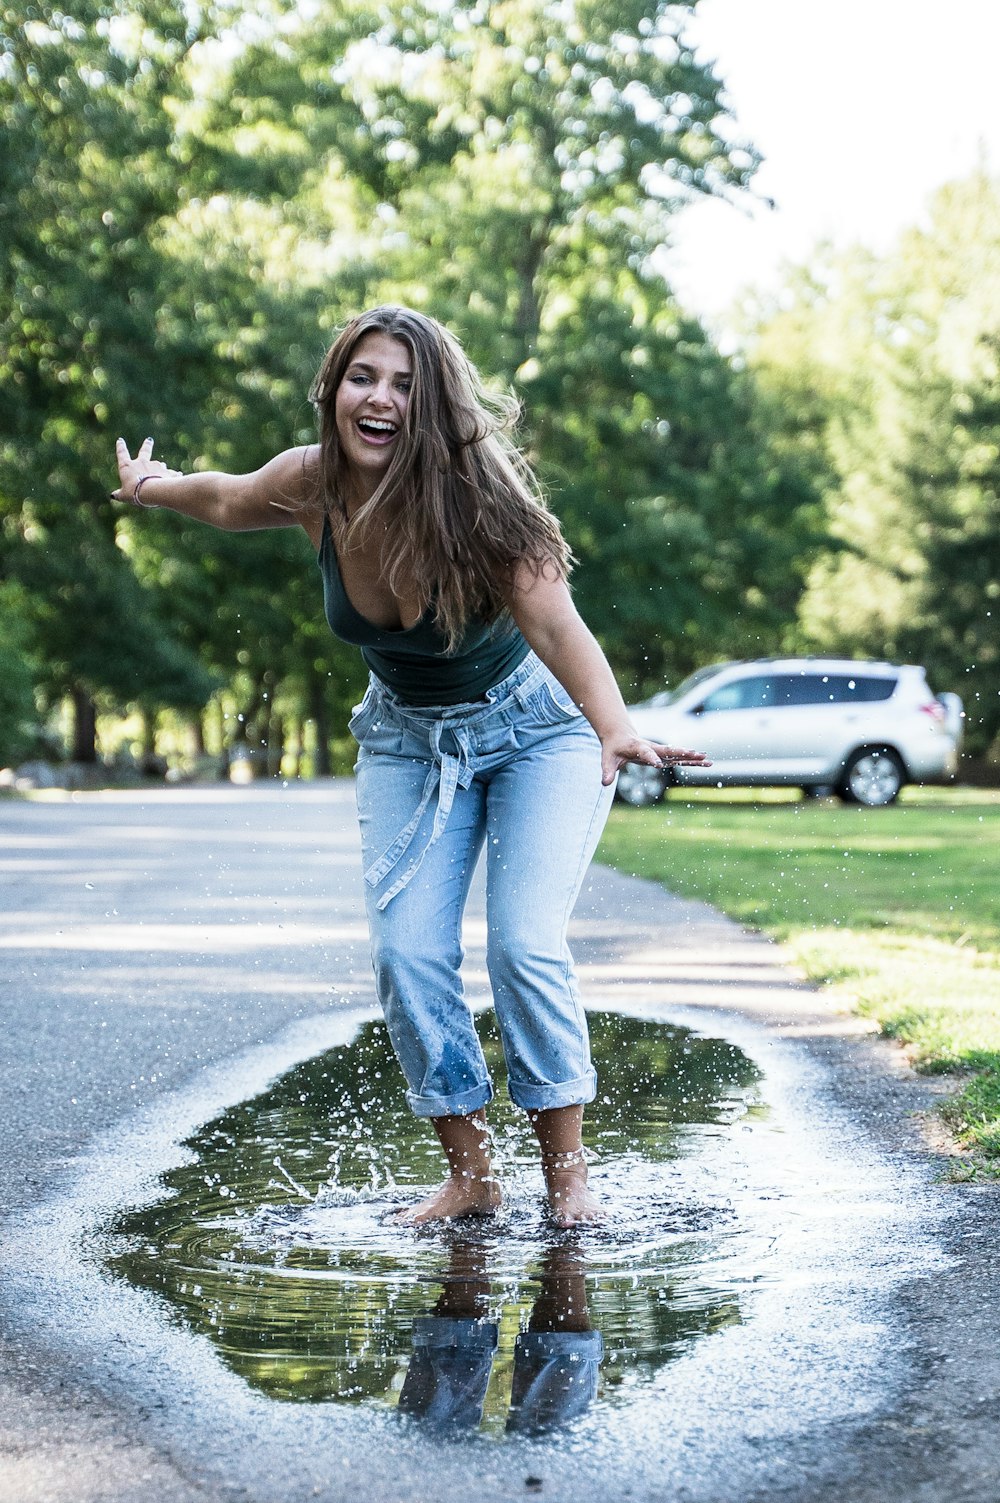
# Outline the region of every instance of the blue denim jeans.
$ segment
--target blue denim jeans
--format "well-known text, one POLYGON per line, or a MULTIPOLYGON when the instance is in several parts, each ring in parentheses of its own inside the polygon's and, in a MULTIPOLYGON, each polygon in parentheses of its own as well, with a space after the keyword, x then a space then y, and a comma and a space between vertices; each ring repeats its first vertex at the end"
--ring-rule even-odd
MULTIPOLYGON (((414 1352, 400 1393, 399 1409, 442 1428, 467 1429, 479 1426, 498 1340, 498 1325, 484 1320, 434 1315, 416 1318, 413 1327, 414 1352)), ((572 1422, 589 1408, 597 1394, 600 1363, 603 1358, 603 1338, 597 1330, 579 1331, 523 1332, 516 1337, 508 1431, 536 1434, 572 1422)))
POLYGON ((355 772, 376 986, 392 1042, 408 1084, 407 1101, 417 1116, 470 1114, 491 1100, 493 1088, 463 992, 461 922, 477 857, 486 843, 487 962, 513 1102, 529 1111, 591 1101, 596 1089, 586 1022, 566 940, 569 917, 607 815, 613 790, 602 786, 598 737, 554 677, 533 653, 480 702, 439 708, 407 706, 374 678, 350 725, 361 747, 355 772))

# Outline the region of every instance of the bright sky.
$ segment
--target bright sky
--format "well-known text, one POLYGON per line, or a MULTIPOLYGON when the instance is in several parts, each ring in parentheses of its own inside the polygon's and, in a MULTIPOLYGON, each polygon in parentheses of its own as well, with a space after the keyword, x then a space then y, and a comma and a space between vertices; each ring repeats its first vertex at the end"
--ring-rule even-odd
POLYGON ((1000 4, 995 0, 701 0, 687 31, 700 56, 716 59, 739 128, 766 158, 755 179, 756 194, 777 201, 775 211, 747 204, 742 210, 719 203, 695 204, 678 217, 674 247, 665 258, 665 272, 687 306, 716 324, 745 285, 774 285, 782 261, 803 261, 822 237, 886 250, 903 227, 919 220, 929 195, 942 183, 970 172, 984 156, 989 169, 1000 174, 1000 4))

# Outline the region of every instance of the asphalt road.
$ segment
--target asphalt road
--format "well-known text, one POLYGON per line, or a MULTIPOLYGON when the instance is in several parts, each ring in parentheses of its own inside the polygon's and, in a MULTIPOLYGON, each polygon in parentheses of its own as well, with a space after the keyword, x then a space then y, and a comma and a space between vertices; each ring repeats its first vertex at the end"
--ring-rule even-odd
MULTIPOLYGON (((461 1456, 373 1455, 366 1434, 345 1429, 336 1456, 311 1417, 272 1441, 272 1464, 223 1404, 214 1413, 210 1372, 196 1412, 150 1394, 113 1342, 81 1337, 79 1315, 59 1304, 72 1280, 25 1244, 24 1229, 44 1208, 77 1203, 87 1156, 241 1059, 273 1065, 308 1054, 345 1012, 374 1003, 360 898, 351 784, 336 781, 313 786, 189 789, 81 795, 0 804, 2 1003, 0 1358, 0 1500, 6 1503, 186 1500, 410 1499, 436 1503, 465 1496, 607 1497, 611 1474, 623 1496, 727 1503, 758 1498, 863 1503, 996 1503, 1000 1496, 1000 1289, 996 1253, 1000 1197, 994 1188, 945 1184, 923 1123, 934 1089, 910 1075, 901 1056, 780 969, 770 946, 699 905, 679 901, 648 884, 594 868, 574 920, 574 945, 588 1002, 612 993, 618 1003, 696 1018, 707 1032, 731 1036, 742 1028, 796 1073, 799 1119, 858 1162, 858 1192, 919 1209, 910 1270, 898 1259, 890 1278, 880 1249, 859 1246, 851 1287, 879 1286, 864 1329, 845 1320, 841 1347, 863 1339, 872 1354, 864 1404, 845 1403, 833 1370, 825 1408, 820 1369, 839 1365, 804 1341, 798 1372, 814 1398, 791 1428, 773 1410, 788 1403, 755 1360, 724 1400, 720 1373, 698 1403, 724 1405, 736 1448, 757 1460, 740 1471, 709 1462, 712 1435, 689 1425, 673 1471, 656 1471, 657 1450, 670 1451, 668 1435, 646 1434, 637 1448, 634 1476, 584 1455, 537 1485, 479 1452, 464 1492, 461 1456)), ((473 995, 484 990, 482 917, 476 907, 468 929, 468 975, 473 995)))

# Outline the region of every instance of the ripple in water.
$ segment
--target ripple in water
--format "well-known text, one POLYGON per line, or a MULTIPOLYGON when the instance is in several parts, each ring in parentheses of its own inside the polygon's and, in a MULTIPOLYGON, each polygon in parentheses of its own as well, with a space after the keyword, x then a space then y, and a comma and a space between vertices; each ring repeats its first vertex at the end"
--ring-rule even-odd
MULTIPOLYGON (((161 1200, 117 1218, 110 1231, 109 1267, 133 1284, 157 1292, 178 1320, 212 1340, 224 1362, 253 1387, 280 1401, 344 1401, 389 1406, 451 1428, 544 1430, 571 1421, 594 1401, 618 1403, 701 1335, 740 1320, 740 1290, 757 1277, 767 1235, 735 1206, 731 1138, 747 1118, 759 1114, 757 1067, 734 1045, 679 1028, 612 1013, 591 1014, 592 1046, 602 1094, 588 1109, 585 1131, 593 1187, 610 1208, 607 1223, 577 1231, 557 1231, 546 1215, 536 1147, 527 1120, 499 1095, 489 1109, 505 1205, 496 1219, 412 1229, 394 1224, 393 1213, 441 1181, 444 1163, 429 1125, 411 1117, 382 1023, 365 1024, 351 1043, 297 1066, 263 1094, 223 1113, 184 1145, 189 1158, 164 1178, 161 1200)), ((491 1014, 478 1020, 494 1078, 504 1075, 491 1014)))

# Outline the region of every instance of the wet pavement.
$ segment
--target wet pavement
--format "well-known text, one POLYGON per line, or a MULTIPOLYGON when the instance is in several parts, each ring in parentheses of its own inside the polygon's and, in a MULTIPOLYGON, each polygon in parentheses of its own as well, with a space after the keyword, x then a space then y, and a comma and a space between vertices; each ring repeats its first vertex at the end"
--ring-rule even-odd
MULTIPOLYGON (((1000 1495, 994 1190, 941 1185, 912 1113, 931 1099, 891 1052, 776 966, 773 948, 702 907, 595 868, 573 924, 602 1088, 586 1126, 593 1183, 613 1211, 604 1226, 566 1233, 548 1223, 531 1143, 500 1092, 492 1117, 506 1204, 496 1223, 400 1229, 390 1217, 438 1176, 439 1155, 407 1113, 373 1000, 359 897, 350 784, 311 787, 183 790, 0 805, 5 897, 0 946, 6 978, 0 1308, 0 1500, 275 1499, 607 1498, 996 1500, 1000 1495)), ((477 1007, 487 1001, 481 908, 467 924, 467 984, 477 1007)), ((487 1012, 479 1018, 488 1054, 498 1050, 487 1012)))

